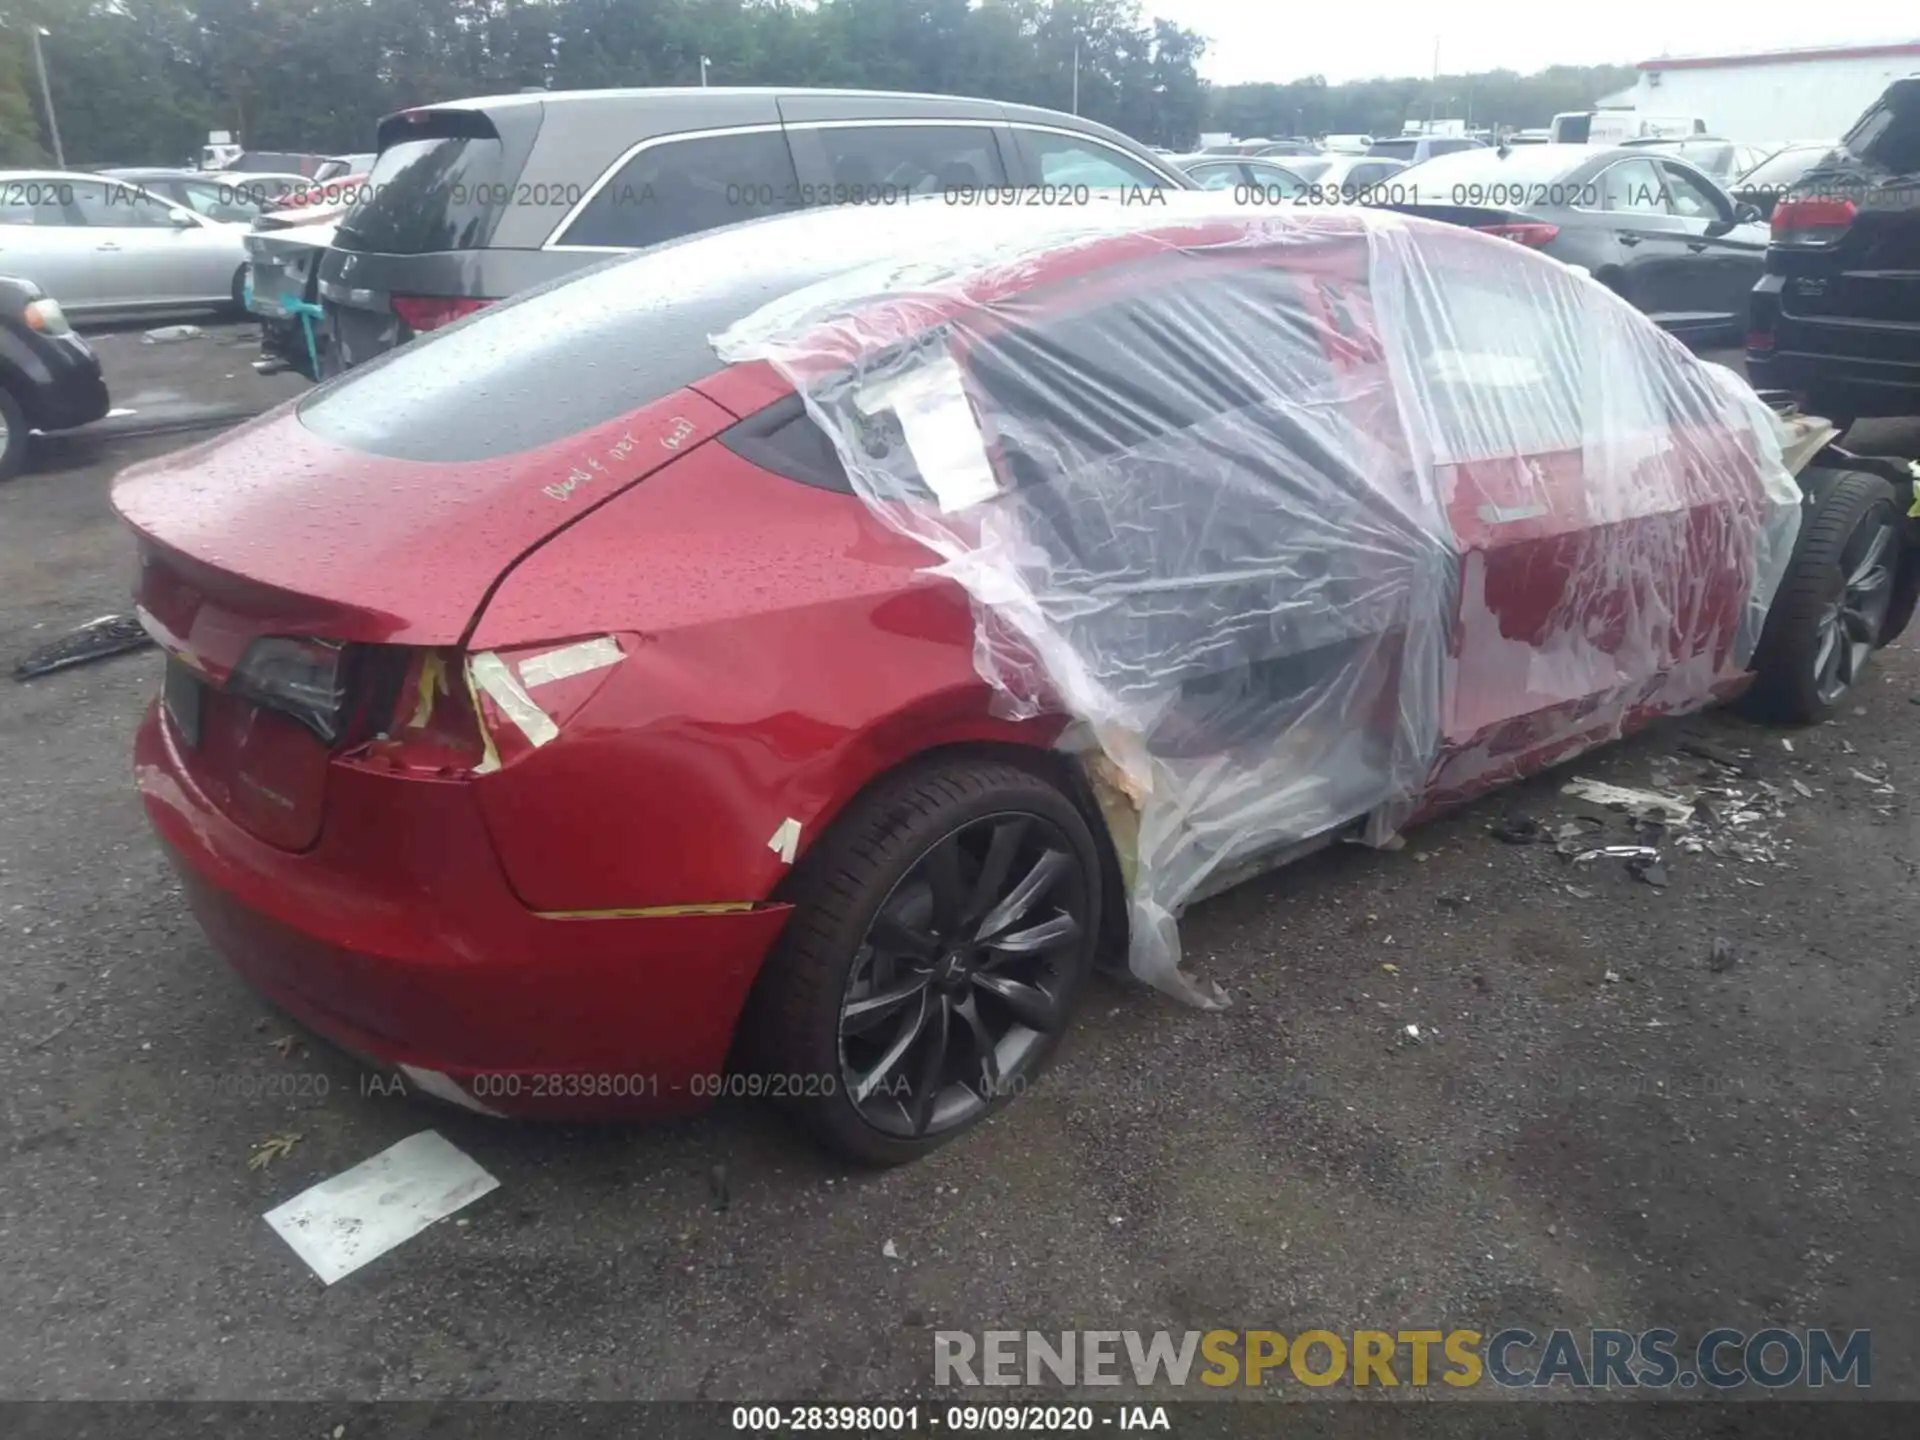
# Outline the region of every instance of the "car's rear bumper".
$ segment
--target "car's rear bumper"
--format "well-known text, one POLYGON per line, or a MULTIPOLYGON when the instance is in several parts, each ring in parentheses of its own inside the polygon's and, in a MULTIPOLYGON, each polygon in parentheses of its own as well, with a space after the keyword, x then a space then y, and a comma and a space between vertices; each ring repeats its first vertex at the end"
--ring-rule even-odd
POLYGON ((1783 276, 1768 275, 1754 288, 1746 367, 1749 379, 1756 387, 1791 391, 1816 412, 1857 417, 1920 414, 1920 324, 1866 317, 1814 317, 1792 314, 1782 302, 1783 276))
POLYGON ((17 372, 18 395, 31 427, 49 431, 75 428, 103 417, 111 405, 97 356, 81 336, 72 334, 59 336, 31 335, 6 346, 6 367, 17 372))
POLYGON ((545 915, 525 909, 504 880, 467 782, 397 780, 336 767, 326 827, 314 848, 297 854, 265 844, 229 820, 193 784, 155 707, 135 737, 135 771, 150 819, 182 876, 189 902, 213 944, 250 984, 317 1034, 374 1063, 400 1071, 426 1092, 504 1114, 598 1116, 668 1113, 696 1108, 716 1090, 741 1007, 766 952, 786 920, 785 906, 756 906, 726 913, 545 915), (374 785, 389 787, 378 803, 368 804, 374 785))

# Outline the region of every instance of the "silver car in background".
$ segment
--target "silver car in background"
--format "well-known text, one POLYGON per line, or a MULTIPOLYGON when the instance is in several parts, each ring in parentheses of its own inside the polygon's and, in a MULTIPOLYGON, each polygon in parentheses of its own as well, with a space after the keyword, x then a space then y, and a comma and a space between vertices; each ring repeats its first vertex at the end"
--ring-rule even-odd
POLYGON ((97 174, 21 170, 0 172, 0 269, 35 283, 71 315, 241 307, 246 225, 211 219, 126 181, 97 174))

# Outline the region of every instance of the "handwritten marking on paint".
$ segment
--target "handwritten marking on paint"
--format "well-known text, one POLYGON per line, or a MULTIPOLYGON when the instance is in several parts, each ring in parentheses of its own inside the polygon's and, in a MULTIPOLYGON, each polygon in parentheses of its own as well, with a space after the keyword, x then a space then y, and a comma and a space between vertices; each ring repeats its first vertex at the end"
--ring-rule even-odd
POLYGON ((552 498, 562 501, 567 500, 580 485, 603 477, 607 474, 606 465, 620 460, 631 454, 638 442, 629 431, 612 445, 603 456, 591 457, 571 468, 563 480, 543 487, 543 492, 552 498))
POLYGON ((776 830, 768 842, 768 848, 776 853, 784 863, 792 864, 796 855, 802 828, 800 822, 788 816, 776 830))
POLYGON ((677 450, 681 444, 695 430, 693 424, 683 418, 674 417, 667 433, 661 439, 662 446, 670 450, 677 450))

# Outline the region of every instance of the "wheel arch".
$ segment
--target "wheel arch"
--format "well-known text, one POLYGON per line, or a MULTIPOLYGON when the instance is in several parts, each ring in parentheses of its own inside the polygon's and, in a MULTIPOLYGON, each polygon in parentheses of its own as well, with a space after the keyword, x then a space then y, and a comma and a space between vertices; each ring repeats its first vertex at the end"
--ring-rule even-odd
POLYGON ((916 772, 960 760, 991 760, 1017 767, 1053 785, 1074 805, 1086 823, 1100 855, 1100 938, 1095 963, 1106 969, 1124 965, 1128 935, 1126 887, 1117 844, 1084 765, 1068 749, 986 734, 945 738, 875 767, 863 780, 813 816, 807 846, 775 884, 768 900, 789 904, 806 882, 809 858, 818 852, 820 840, 863 798, 916 772))

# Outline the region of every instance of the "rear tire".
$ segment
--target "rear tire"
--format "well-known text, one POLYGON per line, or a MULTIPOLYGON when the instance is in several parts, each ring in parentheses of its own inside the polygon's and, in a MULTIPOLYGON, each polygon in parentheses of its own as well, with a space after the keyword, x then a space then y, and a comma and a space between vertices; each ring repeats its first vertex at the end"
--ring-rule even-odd
POLYGON ((1879 477, 1854 470, 1837 473, 1805 516, 1791 562, 1769 612, 1753 662, 1758 677, 1748 697, 1748 710, 1762 718, 1803 725, 1828 718, 1853 690, 1886 631, 1894 597, 1901 542, 1899 515, 1893 488, 1879 477))
POLYGON ((232 312, 240 318, 245 319, 251 313, 247 310, 245 295, 246 268, 244 264, 235 271, 230 290, 232 312))
POLYGON ((4 387, 0 387, 0 483, 12 478, 24 467, 29 441, 29 426, 20 405, 4 387))
POLYGON ((999 759, 955 758, 915 767, 856 801, 803 860, 792 890, 796 909, 750 1000, 742 1034, 744 1058, 819 1142, 848 1160, 881 1167, 916 1159, 954 1138, 1025 1090, 1057 1043, 1092 964, 1099 932, 1101 864, 1094 838, 1075 803, 1038 775, 999 759))

